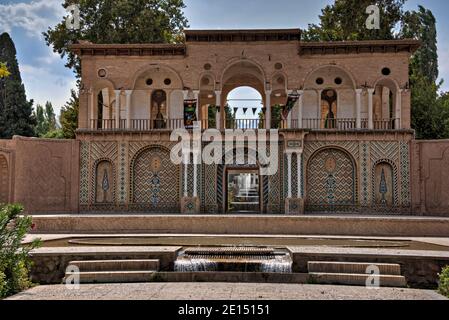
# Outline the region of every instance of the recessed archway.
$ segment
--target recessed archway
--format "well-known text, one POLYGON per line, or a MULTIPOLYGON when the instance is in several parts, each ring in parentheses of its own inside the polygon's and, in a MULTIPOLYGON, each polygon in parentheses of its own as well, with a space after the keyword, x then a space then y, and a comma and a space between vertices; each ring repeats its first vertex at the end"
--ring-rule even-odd
POLYGON ((393 79, 386 77, 382 77, 376 81, 373 87, 375 89, 373 99, 373 112, 374 128, 377 129, 389 130, 394 129, 399 125, 400 115, 400 111, 401 109, 399 105, 401 103, 400 96, 400 89, 397 83, 393 79))
POLYGON ((351 155, 342 149, 330 147, 319 150, 311 156, 307 164, 307 206, 309 211, 323 210, 333 212, 346 212, 354 210, 357 200, 357 172, 355 162, 351 155))

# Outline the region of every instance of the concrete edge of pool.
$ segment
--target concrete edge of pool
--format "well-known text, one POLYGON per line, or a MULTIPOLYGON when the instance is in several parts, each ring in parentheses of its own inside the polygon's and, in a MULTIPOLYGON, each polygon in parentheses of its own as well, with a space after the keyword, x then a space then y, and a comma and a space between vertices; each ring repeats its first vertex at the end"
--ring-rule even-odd
POLYGON ((268 216, 261 215, 241 216, 213 216, 207 215, 201 216, 159 215, 35 215, 33 219, 36 234, 90 234, 94 233, 111 234, 149 233, 162 234, 237 234, 294 235, 352 236, 423 237, 449 237, 449 218, 370 216, 268 216))

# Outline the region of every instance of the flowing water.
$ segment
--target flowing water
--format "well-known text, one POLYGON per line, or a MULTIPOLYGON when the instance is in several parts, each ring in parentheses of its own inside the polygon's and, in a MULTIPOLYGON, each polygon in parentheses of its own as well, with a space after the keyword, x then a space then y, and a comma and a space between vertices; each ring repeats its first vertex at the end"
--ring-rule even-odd
POLYGON ((252 272, 275 273, 292 273, 292 260, 289 254, 285 252, 276 251, 270 248, 233 247, 224 247, 220 248, 189 248, 180 254, 175 262, 175 272, 212 272, 216 271, 229 272, 252 272))

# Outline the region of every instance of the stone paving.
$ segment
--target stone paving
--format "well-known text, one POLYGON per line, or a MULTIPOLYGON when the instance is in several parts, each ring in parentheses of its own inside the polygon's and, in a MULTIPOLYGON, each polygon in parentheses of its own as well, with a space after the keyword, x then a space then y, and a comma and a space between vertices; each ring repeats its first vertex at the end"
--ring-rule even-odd
POLYGON ((10 300, 445 300, 445 298, 434 291, 422 290, 389 288, 369 289, 362 287, 283 284, 255 284, 233 283, 144 283, 140 284, 103 284, 81 285, 78 290, 69 290, 63 285, 39 286, 10 298, 10 300))

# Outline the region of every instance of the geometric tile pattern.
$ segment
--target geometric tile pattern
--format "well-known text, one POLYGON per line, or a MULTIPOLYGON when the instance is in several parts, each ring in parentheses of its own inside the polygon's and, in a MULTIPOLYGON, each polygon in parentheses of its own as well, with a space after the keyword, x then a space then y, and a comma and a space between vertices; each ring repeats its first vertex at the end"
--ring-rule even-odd
POLYGON ((216 178, 217 172, 217 165, 203 165, 203 175, 204 179, 202 179, 204 185, 203 186, 202 206, 203 206, 204 213, 209 214, 216 214, 218 209, 217 204, 216 178))
POLYGON ((152 147, 143 149, 133 161, 131 165, 131 189, 130 196, 132 200, 132 208, 135 210, 143 210, 154 213, 176 213, 180 211, 179 165, 177 166, 170 161, 170 151, 157 147, 152 147), (160 160, 160 165, 156 171, 151 164, 155 158, 160 160))
POLYGON ((80 188, 79 201, 81 206, 88 206, 89 204, 89 147, 89 143, 85 142, 81 142, 80 149, 80 188))
POLYGON ((369 185, 369 151, 370 153, 369 144, 367 143, 362 143, 361 146, 361 196, 361 207, 365 207, 369 206, 370 202, 369 193, 370 186, 369 185))
MULTIPOLYGON (((309 170, 311 157, 321 150, 329 149, 342 150, 351 155, 355 164, 354 183, 354 198, 356 204, 360 198, 360 207, 368 209, 373 207, 374 191, 373 172, 375 165, 381 162, 389 163, 393 169, 394 204, 398 212, 405 212, 411 207, 410 174, 410 145, 406 142, 374 141, 306 141, 304 145, 301 182, 303 194, 306 198, 314 197, 325 203, 329 203, 329 199, 335 198, 337 202, 340 196, 332 178, 336 179, 335 184, 342 183, 334 176, 326 177, 324 189, 326 193, 326 199, 315 188, 305 187, 310 184, 311 174, 309 170)), ((139 155, 148 148, 159 148, 163 155, 165 165, 171 164, 170 157, 170 151, 174 143, 166 142, 159 142, 155 143, 142 141, 130 142, 86 142, 80 141, 80 182, 79 199, 80 209, 84 211, 96 209, 94 198, 96 187, 96 166, 100 160, 106 160, 113 164, 113 174, 115 183, 110 183, 114 188, 114 203, 110 209, 116 211, 135 210, 137 204, 133 203, 135 187, 132 182, 133 168, 139 155)), ((197 188, 202 212, 207 213, 221 213, 225 199, 223 187, 223 182, 225 165, 204 165, 198 166, 197 188)), ((261 185, 264 211, 270 213, 277 214, 285 212, 285 198, 287 194, 288 173, 287 168, 287 159, 282 150, 284 143, 279 144, 279 171, 273 176, 261 177, 261 185)), ((167 192, 175 201, 177 209, 171 208, 171 212, 179 212, 181 195, 183 196, 184 171, 180 166, 173 166, 168 179, 173 183, 167 188, 167 192)), ((295 198, 297 194, 297 156, 293 153, 291 171, 291 191, 295 198)), ((193 187, 193 165, 189 165, 188 172, 188 185, 189 195, 192 196, 193 187)), ((317 170, 318 166, 315 162, 314 174, 318 172, 321 187, 323 193, 323 173, 317 170)), ((146 186, 143 190, 148 197, 151 183, 141 181, 146 186)), ((224 156, 231 159, 235 156, 232 152, 224 156)), ((162 179, 161 187, 166 183, 162 179)), ((306 199, 306 206, 311 202, 306 199)), ((343 199, 348 199, 348 193, 343 199)))
POLYGON ((127 191, 126 193, 127 187, 126 174, 128 166, 127 161, 127 144, 125 143, 121 143, 120 146, 119 170, 119 177, 118 181, 119 191, 119 201, 122 205, 127 203, 127 199, 127 191))
POLYGON ((353 160, 344 152, 338 149, 333 149, 329 148, 318 152, 309 162, 307 171, 308 175, 308 182, 307 186, 308 194, 308 205, 316 206, 320 205, 327 206, 340 206, 355 205, 357 196, 356 179, 356 172, 353 160))
MULTIPOLYGON (((279 166, 278 170, 276 174, 268 177, 269 189, 269 201, 267 210, 269 214, 283 214, 285 211, 285 206, 283 192, 284 180, 284 176, 283 172, 284 168, 284 161, 279 161, 279 166)), ((279 158, 280 160, 284 159, 283 143, 280 143, 278 147, 279 158)))
POLYGON ((411 207, 411 201, 410 178, 411 180, 410 173, 410 150, 408 142, 401 142, 401 157, 400 161, 401 173, 401 183, 402 191, 401 189, 402 207, 411 207))
POLYGON ((371 159, 372 162, 376 162, 380 160, 381 159, 389 159, 394 162, 396 163, 399 159, 399 143, 397 142, 381 142, 375 141, 370 143, 370 147, 371 159))

